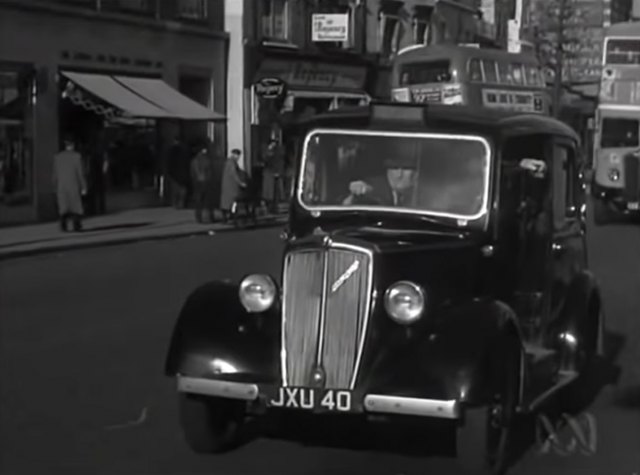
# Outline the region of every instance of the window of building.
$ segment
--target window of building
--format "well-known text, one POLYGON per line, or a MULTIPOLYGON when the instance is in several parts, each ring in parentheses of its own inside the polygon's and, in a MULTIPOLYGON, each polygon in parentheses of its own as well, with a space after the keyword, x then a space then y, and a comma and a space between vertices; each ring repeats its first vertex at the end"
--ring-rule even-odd
POLYGON ((290 5, 288 0, 263 0, 262 19, 262 36, 266 39, 285 41, 289 41, 291 37, 290 30, 290 5))
POLYGON ((207 6, 207 0, 178 0, 177 7, 177 12, 179 17, 181 18, 199 20, 206 19, 208 15, 207 6))
POLYGON ((399 16, 385 13, 380 13, 379 20, 379 38, 380 42, 379 51, 384 56, 391 56, 397 53, 400 47, 401 31, 401 20, 399 16))
POLYGON ((0 63, 0 207, 25 204, 31 203, 32 193, 32 174, 33 116, 37 93, 35 77, 30 68, 26 67, 7 66, 0 63))

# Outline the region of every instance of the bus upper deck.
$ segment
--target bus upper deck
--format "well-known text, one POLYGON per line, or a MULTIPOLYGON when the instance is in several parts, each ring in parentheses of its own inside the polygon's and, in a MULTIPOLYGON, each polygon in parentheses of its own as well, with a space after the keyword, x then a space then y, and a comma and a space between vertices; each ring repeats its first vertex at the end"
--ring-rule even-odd
POLYGON ((391 85, 392 100, 406 102, 433 102, 453 105, 457 104, 472 105, 493 108, 508 109, 534 113, 548 113, 550 104, 543 72, 536 58, 532 55, 511 53, 498 50, 459 45, 434 45, 413 47, 401 53, 395 58, 392 70, 391 85))

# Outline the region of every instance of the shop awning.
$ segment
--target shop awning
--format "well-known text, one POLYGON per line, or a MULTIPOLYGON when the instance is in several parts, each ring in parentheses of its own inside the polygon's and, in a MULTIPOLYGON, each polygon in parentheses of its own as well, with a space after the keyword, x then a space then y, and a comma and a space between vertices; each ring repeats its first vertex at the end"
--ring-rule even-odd
POLYGON ((119 76, 69 72, 61 72, 62 75, 84 90, 122 111, 124 115, 133 118, 194 120, 211 121, 224 120, 224 116, 208 109, 183 95, 159 79, 134 78, 119 76))
POLYGON ((165 110, 172 111, 175 117, 184 120, 196 120, 211 121, 226 120, 223 115, 209 109, 182 94, 160 79, 153 79, 119 76, 115 76, 116 80, 141 96, 165 110))

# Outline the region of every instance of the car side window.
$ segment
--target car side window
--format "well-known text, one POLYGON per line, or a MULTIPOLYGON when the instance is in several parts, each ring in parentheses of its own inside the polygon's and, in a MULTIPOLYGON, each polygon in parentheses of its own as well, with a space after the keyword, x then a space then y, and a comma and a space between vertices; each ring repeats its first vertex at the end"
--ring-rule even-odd
POLYGON ((576 158, 574 149, 568 145, 562 144, 554 144, 553 157, 553 165, 552 178, 553 180, 554 230, 561 230, 571 218, 575 217, 575 211, 578 204, 579 183, 577 181, 576 158))

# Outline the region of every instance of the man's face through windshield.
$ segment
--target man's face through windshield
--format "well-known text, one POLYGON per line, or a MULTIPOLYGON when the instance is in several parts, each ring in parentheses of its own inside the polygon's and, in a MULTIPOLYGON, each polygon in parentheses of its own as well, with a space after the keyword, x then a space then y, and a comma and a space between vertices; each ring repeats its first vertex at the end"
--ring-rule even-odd
POLYGON ((406 191, 407 190, 415 185, 416 171, 415 169, 407 168, 399 168, 396 167, 387 169, 387 178, 390 186, 393 191, 398 192, 406 191))

